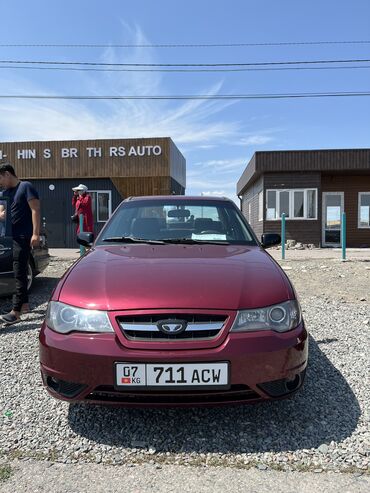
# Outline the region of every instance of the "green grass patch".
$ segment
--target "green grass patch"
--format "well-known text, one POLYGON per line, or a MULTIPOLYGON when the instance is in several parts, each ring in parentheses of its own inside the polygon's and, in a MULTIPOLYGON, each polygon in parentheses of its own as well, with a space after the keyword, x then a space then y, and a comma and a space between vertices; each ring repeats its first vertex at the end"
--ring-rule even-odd
POLYGON ((5 480, 9 479, 12 473, 11 467, 8 465, 2 465, 4 466, 0 466, 0 482, 7 481, 5 480))

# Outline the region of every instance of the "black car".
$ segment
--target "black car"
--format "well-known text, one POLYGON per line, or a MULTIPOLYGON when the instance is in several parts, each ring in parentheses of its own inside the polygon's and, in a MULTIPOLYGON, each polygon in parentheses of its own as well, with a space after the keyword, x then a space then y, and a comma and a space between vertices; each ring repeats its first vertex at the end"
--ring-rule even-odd
MULTIPOLYGON (((8 207, 8 202, 5 197, 1 197, 0 202, 0 206, 5 209, 5 219, 0 221, 0 297, 8 296, 15 291, 15 281, 13 267, 13 242, 10 215, 10 207, 8 207)), ((40 247, 31 250, 31 255, 28 267, 28 290, 31 289, 35 276, 45 270, 49 263, 49 254, 45 235, 40 234, 40 247)))

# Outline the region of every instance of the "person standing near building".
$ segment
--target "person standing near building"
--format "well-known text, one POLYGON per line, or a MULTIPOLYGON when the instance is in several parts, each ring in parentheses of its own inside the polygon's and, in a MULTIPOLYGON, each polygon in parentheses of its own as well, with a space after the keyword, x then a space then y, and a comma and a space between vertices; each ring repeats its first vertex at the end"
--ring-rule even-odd
POLYGON ((72 206, 74 207, 75 215, 78 219, 77 227, 76 229, 77 235, 80 231, 79 215, 83 214, 83 232, 94 232, 93 224, 92 201, 91 196, 87 193, 88 189, 86 185, 81 184, 76 187, 72 188, 74 194, 72 198, 72 206))
MULTIPOLYGON (((13 167, 10 163, 4 163, 0 165, 0 185, 4 190, 1 195, 8 199, 11 210, 11 218, 13 242, 13 267, 15 278, 16 291, 13 297, 13 308, 9 313, 0 317, 0 320, 6 325, 11 325, 21 321, 20 317, 22 313, 27 313, 30 309, 29 304, 27 284, 28 265, 30 256, 31 249, 40 245, 40 202, 38 193, 30 182, 26 181, 20 181, 17 176, 13 167)), ((4 210, 0 214, 5 214, 4 210)))

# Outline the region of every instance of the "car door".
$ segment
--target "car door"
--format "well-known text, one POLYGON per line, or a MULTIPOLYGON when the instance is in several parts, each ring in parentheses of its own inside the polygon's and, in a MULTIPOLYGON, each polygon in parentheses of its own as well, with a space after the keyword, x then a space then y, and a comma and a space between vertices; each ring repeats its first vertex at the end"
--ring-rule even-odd
POLYGON ((4 197, 0 197, 0 297, 7 295, 13 292, 15 288, 15 281, 13 267, 13 242, 11 230, 11 223, 10 208, 8 200, 4 197))

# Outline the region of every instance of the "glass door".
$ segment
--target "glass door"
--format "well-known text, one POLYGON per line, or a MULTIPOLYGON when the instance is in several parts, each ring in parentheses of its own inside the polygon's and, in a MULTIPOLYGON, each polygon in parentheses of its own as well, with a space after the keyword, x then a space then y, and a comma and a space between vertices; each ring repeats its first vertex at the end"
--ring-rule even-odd
POLYGON ((322 225, 323 229, 322 234, 322 246, 341 247, 341 226, 342 214, 344 210, 344 192, 323 192, 323 218, 322 225))
POLYGON ((94 224, 94 229, 95 237, 99 234, 101 230, 110 217, 112 213, 112 192, 109 190, 93 190, 88 192, 91 196, 92 200, 92 208, 94 224))
POLYGON ((94 223, 105 223, 110 217, 112 213, 112 209, 111 190, 101 191, 91 191, 87 192, 91 195, 92 201, 92 210, 94 219, 94 223))

